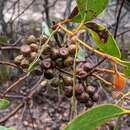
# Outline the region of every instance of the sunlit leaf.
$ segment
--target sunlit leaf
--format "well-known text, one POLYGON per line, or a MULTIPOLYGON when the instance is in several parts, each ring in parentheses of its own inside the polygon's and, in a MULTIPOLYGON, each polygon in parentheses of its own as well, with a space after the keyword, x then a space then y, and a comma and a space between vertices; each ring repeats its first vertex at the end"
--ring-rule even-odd
POLYGON ((9 107, 10 103, 8 100, 4 99, 0 99, 0 109, 7 109, 9 107))
POLYGON ((98 0, 98 3, 97 0, 76 0, 78 8, 78 10, 76 6, 74 9, 75 10, 73 10, 70 18, 71 18, 73 22, 81 22, 83 20, 88 21, 93 19, 99 15, 106 7, 108 3, 108 0, 98 0), (78 12, 79 10, 79 14, 78 12))
POLYGON ((93 108, 86 112, 82 114, 76 118, 71 122, 68 125, 64 130, 96 130, 96 128, 97 128, 103 124, 109 119, 113 118, 114 117, 121 116, 119 115, 126 114, 127 112, 127 111, 117 106, 110 104, 106 105, 100 105, 94 108, 93 108))
POLYGON ((119 49, 115 40, 109 31, 102 25, 92 22, 87 22, 85 25, 85 26, 88 31, 92 36, 92 37, 101 51, 103 51, 105 53, 118 58, 121 58, 121 54, 119 49))

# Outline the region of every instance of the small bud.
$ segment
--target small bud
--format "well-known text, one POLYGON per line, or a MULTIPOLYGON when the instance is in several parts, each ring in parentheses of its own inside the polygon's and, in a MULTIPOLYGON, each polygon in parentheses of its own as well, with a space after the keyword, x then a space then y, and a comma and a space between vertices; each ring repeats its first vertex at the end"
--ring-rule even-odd
POLYGON ((81 95, 84 91, 84 89, 82 85, 81 84, 75 88, 75 95, 81 95))
POLYGON ((56 66, 63 68, 64 66, 64 62, 62 58, 58 58, 57 60, 56 58, 55 64, 56 62, 56 66))
POLYGON ((52 79, 51 83, 52 87, 56 87, 55 88, 59 86, 60 83, 60 79, 59 78, 56 78, 52 79))
POLYGON ((68 56, 70 57, 68 57, 64 60, 64 64, 65 66, 69 66, 73 64, 73 60, 74 61, 72 57, 68 56))
POLYGON ((35 52, 31 52, 30 55, 32 60, 33 60, 37 57, 37 53, 35 52))
POLYGON ((86 103, 88 101, 89 97, 89 95, 88 94, 84 92, 85 93, 80 94, 82 95, 76 96, 77 100, 81 103, 86 103))
POLYGON ((54 73, 52 69, 49 69, 44 72, 44 76, 45 78, 50 80, 51 79, 54 77, 54 73))
POLYGON ((60 47, 59 53, 61 57, 66 58, 68 55, 68 49, 64 47, 62 47, 61 49, 60 47))
POLYGON ((97 102, 99 99, 99 93, 97 91, 93 96, 92 98, 94 102, 97 102))
POLYGON ((43 74, 43 72, 40 66, 36 66, 32 72, 32 74, 39 76, 43 74))
POLYGON ((31 51, 31 47, 28 45, 22 45, 20 48, 21 53, 24 55, 28 55, 31 51))
POLYGON ((95 104, 91 101, 93 100, 88 100, 86 104, 84 105, 88 108, 89 108, 93 106, 95 104))
POLYGON ((43 87, 45 87, 47 85, 48 81, 46 80, 44 80, 39 84, 43 87))
POLYGON ((73 85, 73 78, 72 78, 68 76, 63 75, 65 76, 62 77, 65 84, 66 85, 73 85))
POLYGON ((48 39, 47 36, 43 35, 41 35, 39 39, 39 43, 40 41, 42 45, 45 44, 45 43, 47 40, 48 39))
POLYGON ((86 91, 88 93, 91 95, 93 95, 95 93, 96 89, 94 86, 87 86, 86 91))
POLYGON ((24 55, 18 55, 17 58, 16 56, 14 60, 15 64, 20 65, 21 62, 24 57, 22 56, 24 55))
POLYGON ((51 53, 52 60, 53 59, 55 59, 59 57, 59 50, 55 48, 52 48, 51 53))
POLYGON ((26 42, 27 40, 27 44, 35 43, 36 41, 36 37, 34 35, 30 35, 27 39, 26 42))
POLYGON ((38 50, 38 45, 34 43, 33 42, 30 46, 32 51, 37 52, 38 50))
POLYGON ((84 71, 88 72, 92 69, 93 65, 90 63, 88 62, 84 64, 83 67, 84 71))
POLYGON ((75 44, 71 44, 70 46, 69 44, 69 50, 70 54, 75 55, 76 51, 76 45, 75 44))
POLYGON ((29 66, 29 62, 25 57, 21 62, 21 64, 20 64, 22 68, 28 68, 29 66))
POLYGON ((42 60, 41 65, 42 68, 47 69, 51 68, 51 59, 49 58, 47 59, 42 60))
POLYGON ((72 97, 73 93, 73 89, 72 86, 65 86, 64 91, 65 96, 69 98, 72 97))

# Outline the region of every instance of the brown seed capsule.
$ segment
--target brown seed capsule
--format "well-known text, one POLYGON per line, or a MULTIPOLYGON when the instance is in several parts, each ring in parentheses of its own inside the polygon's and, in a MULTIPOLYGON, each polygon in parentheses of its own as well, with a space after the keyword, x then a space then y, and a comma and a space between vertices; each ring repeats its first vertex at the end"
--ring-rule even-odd
POLYGON ((69 98, 72 97, 73 93, 73 89, 72 86, 65 86, 64 91, 65 96, 69 98))
POLYGON ((31 52, 30 55, 31 56, 31 60, 33 60, 37 57, 37 53, 35 52, 31 52))
POLYGON ((50 46, 49 45, 45 45, 43 49, 42 54, 49 54, 50 52, 50 46))
POLYGON ((70 46, 69 44, 69 50, 70 54, 75 55, 76 51, 76 45, 75 44, 71 44, 70 46))
POLYGON ((82 68, 80 70, 79 68, 76 72, 77 75, 81 77, 85 77, 87 74, 82 68))
POLYGON ((84 91, 84 89, 82 85, 81 84, 75 88, 75 95, 81 95, 84 91))
POLYGON ((42 60, 41 65, 42 68, 47 69, 51 68, 51 59, 49 58, 47 59, 42 60))
POLYGON ((35 43, 36 41, 36 37, 34 35, 30 35, 27 39, 26 42, 27 40, 27 44, 35 43))
POLYGON ((56 87, 55 88, 59 86, 60 84, 60 79, 59 78, 56 78, 52 79, 51 83, 52 87, 56 87))
POLYGON ((90 98, 85 105, 88 109, 89 108, 93 106, 94 104, 92 100, 90 98))
POLYGON ((29 66, 29 62, 25 57, 21 62, 21 64, 20 64, 22 68, 28 68, 29 66))
POLYGON ((84 71, 88 72, 92 69, 93 65, 90 63, 88 62, 84 64, 83 67, 84 71))
POLYGON ((43 74, 43 72, 40 66, 37 66, 37 68, 36 66, 32 72, 33 75, 35 75, 39 76, 43 74))
POLYGON ((22 45, 20 48, 21 53, 24 55, 28 55, 31 51, 31 47, 28 45, 22 45))
POLYGON ((58 58, 59 56, 59 50, 55 48, 52 48, 51 51, 51 58, 54 59, 58 58))
POLYGON ((63 78, 63 83, 64 81, 65 85, 73 85, 73 78, 72 78, 68 76, 63 75, 65 76, 61 77, 63 78))
POLYGON ((88 93, 91 95, 93 95, 95 93, 96 89, 94 86, 87 86, 86 91, 88 93))
POLYGON ((55 62, 56 64, 56 66, 63 68, 64 66, 64 62, 62 58, 57 58, 55 62))
POLYGON ((64 65, 67 66, 69 66, 73 64, 73 60, 74 61, 72 57, 68 56, 64 61, 64 65))
POLYGON ((54 73, 52 69, 49 69, 44 72, 44 76, 45 78, 50 80, 51 79, 54 77, 54 73))
POLYGON ((64 47, 62 47, 61 49, 60 47, 59 53, 61 57, 66 58, 68 55, 68 49, 64 47))
POLYGON ((34 43, 32 43, 31 45, 30 43, 31 50, 35 52, 39 51, 38 50, 38 45, 34 43))
POLYGON ((47 41, 47 38, 48 40, 47 36, 43 35, 41 35, 39 39, 39 43, 40 41, 42 45, 43 44, 47 41))
POLYGON ((20 65, 21 62, 24 57, 22 56, 24 55, 18 55, 17 58, 16 56, 14 60, 15 64, 20 65))
POLYGON ((99 93, 97 91, 92 97, 93 101, 96 102, 99 100, 99 93))
POLYGON ((77 100, 81 103, 86 103, 88 101, 89 97, 90 96, 86 93, 84 91, 81 95, 77 96, 76 95, 77 100))

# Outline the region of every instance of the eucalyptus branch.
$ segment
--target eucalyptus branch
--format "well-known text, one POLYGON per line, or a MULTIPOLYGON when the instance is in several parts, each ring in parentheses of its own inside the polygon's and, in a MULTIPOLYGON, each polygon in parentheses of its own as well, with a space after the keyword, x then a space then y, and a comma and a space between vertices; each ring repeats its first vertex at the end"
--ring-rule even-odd
POLYGON ((93 76, 101 81, 107 85, 112 86, 113 84, 112 83, 107 81, 98 75, 96 74, 92 74, 92 76, 93 76))
POLYGON ((11 46, 2 46, 1 48, 0 46, 0 50, 18 50, 19 52, 20 48, 19 47, 11 46))
POLYGON ((27 73, 27 74, 22 77, 21 77, 14 83, 8 88, 3 92, 2 97, 3 97, 9 92, 13 89, 18 85, 30 75, 30 73, 27 73))
POLYGON ((4 61, 0 61, 0 64, 7 65, 15 68, 19 68, 18 67, 16 64, 4 61))

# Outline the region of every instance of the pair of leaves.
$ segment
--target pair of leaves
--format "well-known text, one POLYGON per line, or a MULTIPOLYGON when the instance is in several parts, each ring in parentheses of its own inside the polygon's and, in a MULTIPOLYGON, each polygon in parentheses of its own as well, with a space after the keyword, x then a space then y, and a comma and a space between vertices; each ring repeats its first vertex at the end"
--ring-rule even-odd
POLYGON ((8 100, 4 99, 0 99, 0 109, 7 109, 9 107, 10 103, 8 100))
POLYGON ((100 105, 96 107, 91 109, 87 112, 86 112, 79 116, 71 122, 68 125, 64 130, 96 130, 96 128, 97 128, 103 124, 108 120, 114 117, 120 116, 120 115, 128 113, 128 111, 121 108, 117 106, 110 104, 106 104, 108 105, 100 105))
POLYGON ((77 4, 77 5, 72 12, 69 18, 70 19, 74 22, 81 22, 82 20, 87 21, 91 20, 98 16, 106 7, 108 3, 108 0, 98 0, 98 3, 97 0, 76 0, 77 4))

